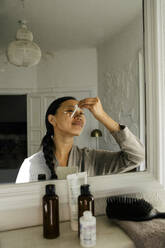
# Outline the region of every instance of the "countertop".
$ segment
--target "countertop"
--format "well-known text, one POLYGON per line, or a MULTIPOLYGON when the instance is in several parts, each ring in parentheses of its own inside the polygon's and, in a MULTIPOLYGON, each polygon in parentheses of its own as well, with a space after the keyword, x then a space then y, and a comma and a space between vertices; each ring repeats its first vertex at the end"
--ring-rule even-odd
MULTIPOLYGON (((81 247, 79 243, 79 238, 78 240, 77 232, 71 231, 70 222, 65 222, 60 224, 60 235, 57 239, 49 240, 43 238, 43 227, 41 226, 32 227, 14 230, 2 232, 0 234, 0 248, 56 248, 54 247, 62 248, 66 248, 70 247, 75 248, 81 247)), ((97 232, 96 239, 96 248, 136 248, 132 240, 117 226, 113 223, 105 216, 100 216, 96 218, 97 232)))

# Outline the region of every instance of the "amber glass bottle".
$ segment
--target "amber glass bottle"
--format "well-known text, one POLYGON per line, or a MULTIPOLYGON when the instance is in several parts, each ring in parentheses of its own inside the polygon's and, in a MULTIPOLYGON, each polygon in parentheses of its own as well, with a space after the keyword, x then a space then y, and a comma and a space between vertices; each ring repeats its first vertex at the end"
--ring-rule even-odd
POLYGON ((93 217, 94 215, 94 198, 92 194, 90 192, 89 188, 89 184, 84 184, 80 186, 80 190, 81 194, 78 198, 78 236, 80 236, 80 217, 83 216, 83 212, 87 210, 92 212, 93 217))
POLYGON ((51 239, 57 238, 58 237, 60 233, 59 232, 59 200, 58 195, 55 194, 55 185, 53 184, 48 184, 50 185, 46 185, 46 194, 43 198, 43 234, 44 238, 51 239))

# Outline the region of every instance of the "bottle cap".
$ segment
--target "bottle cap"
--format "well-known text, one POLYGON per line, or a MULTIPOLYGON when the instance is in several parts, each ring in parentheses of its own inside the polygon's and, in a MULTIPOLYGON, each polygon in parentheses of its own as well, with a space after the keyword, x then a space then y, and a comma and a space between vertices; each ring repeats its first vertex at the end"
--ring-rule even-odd
POLYGON ((53 184, 50 184, 46 185, 46 194, 49 195, 54 195, 55 193, 55 185, 53 184))
POLYGON ((88 184, 84 184, 82 185, 81 185, 80 189, 81 195, 90 195, 90 190, 89 189, 90 185, 88 184))
POLYGON ((46 175, 44 174, 38 174, 38 180, 46 180, 46 175))
POLYGON ((83 214, 85 220, 87 220, 91 219, 92 215, 91 211, 84 211, 83 214))

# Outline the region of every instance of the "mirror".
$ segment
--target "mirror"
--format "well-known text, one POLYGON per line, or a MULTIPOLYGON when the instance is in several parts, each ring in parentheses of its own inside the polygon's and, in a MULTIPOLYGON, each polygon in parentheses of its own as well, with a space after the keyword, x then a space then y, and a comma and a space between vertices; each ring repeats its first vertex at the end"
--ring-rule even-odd
MULTIPOLYGON (((41 114, 45 113, 45 106, 49 104, 54 98, 54 96, 70 95, 74 95, 81 99, 85 97, 98 95, 106 112, 115 120, 120 123, 127 125, 132 132, 141 139, 142 143, 145 143, 144 136, 145 138, 145 103, 144 80, 143 57, 143 21, 142 0, 125 0, 123 5, 123 0, 106 0, 102 1, 98 0, 83 1, 71 0, 59 0, 55 2, 51 0, 45 1, 36 0, 32 2, 25 0, 23 8, 22 1, 14 1, 7 0, 0 3, 0 29, 2 33, 0 40, 0 86, 3 97, 6 95, 21 95, 24 100, 24 106, 27 107, 27 121, 31 116, 36 117, 37 110, 33 108, 30 116, 29 112, 31 103, 35 102, 35 106, 39 106, 46 102, 41 114), (28 28, 33 32, 34 40, 40 47, 42 51, 42 60, 38 65, 30 68, 19 68, 9 64, 6 58, 6 49, 10 41, 14 40, 18 25, 17 23, 19 19, 27 19, 28 23, 28 28)), ((93 149, 97 146, 101 149, 116 151, 118 148, 112 137, 106 129, 92 118, 88 113, 87 119, 89 118, 86 131, 79 139, 82 146, 87 145, 93 149), (103 137, 97 138, 89 136, 94 128, 100 129, 103 137)), ((21 138, 25 144, 27 137, 29 146, 24 151, 27 156, 34 153, 38 147, 44 131, 42 124, 40 130, 34 128, 27 136, 21 138)), ((1 183, 14 182, 19 168, 18 164, 14 165, 15 158, 13 153, 11 167, 6 170, 6 165, 9 157, 0 162, 1 170, 1 183)), ((9 102, 9 111, 4 111, 1 130, 1 143, 4 148, 4 140, 8 138, 7 147, 11 145, 10 139, 13 134, 11 133, 6 136, 6 117, 5 113, 9 113, 11 118, 11 102, 9 102)), ((19 130, 25 129, 26 117, 23 117, 22 126, 19 130)), ((17 124, 15 128, 18 129, 18 120, 12 119, 13 124, 17 124)), ((16 109, 23 105, 18 102, 16 109)), ((145 165, 141 165, 141 170, 145 169, 145 165)), ((14 140, 19 136, 15 133, 14 140)), ((12 100, 12 107, 16 101, 12 100)), ((1 148, 1 154, 4 150, 1 148)))

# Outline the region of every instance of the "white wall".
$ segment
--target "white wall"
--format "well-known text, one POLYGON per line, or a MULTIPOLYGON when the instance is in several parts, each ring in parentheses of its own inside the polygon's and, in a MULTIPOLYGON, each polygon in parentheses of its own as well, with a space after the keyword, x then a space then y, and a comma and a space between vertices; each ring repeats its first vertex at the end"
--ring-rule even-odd
POLYGON ((36 89, 37 75, 36 67, 26 68, 21 67, 17 67, 8 63, 5 52, 5 50, 0 48, 0 90, 5 89, 30 89, 28 88, 36 89))
POLYGON ((69 50, 59 51, 55 53, 53 52, 45 53, 43 50, 43 55, 42 59, 38 65, 30 68, 17 67, 8 63, 7 58, 6 60, 5 50, 3 49, 0 50, 0 89, 22 89, 26 88, 35 90, 39 89, 43 89, 56 88, 66 88, 71 89, 80 88, 84 89, 93 88, 97 89, 97 55, 95 47, 90 49, 85 49, 69 50))
MULTIPOLYGON (((138 63, 138 53, 141 48, 143 43, 142 30, 142 18, 143 17, 139 16, 119 33, 113 37, 110 41, 103 44, 98 48, 98 93, 103 103, 105 110, 110 114, 112 118, 121 123, 126 125, 137 135, 139 135, 139 86, 138 63)), ((106 150, 109 146, 113 150, 119 149, 113 139, 107 130, 101 126, 100 127, 103 132, 103 138, 100 139, 100 146, 106 150)))
POLYGON ((37 68, 37 82, 38 88, 53 87, 55 86, 58 87, 84 88, 85 89, 88 87, 93 87, 97 88, 97 53, 95 47, 90 49, 66 50, 49 53, 44 54, 41 62, 37 68))

